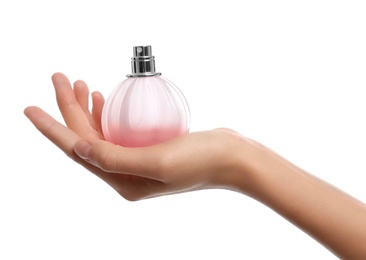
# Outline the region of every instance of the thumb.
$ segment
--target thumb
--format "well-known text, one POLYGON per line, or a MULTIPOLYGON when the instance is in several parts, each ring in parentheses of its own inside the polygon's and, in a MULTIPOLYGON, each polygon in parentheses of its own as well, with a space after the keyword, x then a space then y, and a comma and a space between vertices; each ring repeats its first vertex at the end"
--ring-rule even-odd
POLYGON ((148 148, 128 148, 117 145, 101 140, 91 143, 84 140, 79 140, 74 146, 74 152, 81 158, 91 164, 103 170, 103 171, 124 174, 134 175, 142 177, 156 179, 158 176, 159 157, 154 149, 148 148))
POLYGON ((91 164, 105 171, 110 172, 119 172, 124 170, 117 166, 117 161, 122 151, 118 149, 123 147, 118 147, 114 144, 99 140, 95 142, 91 142, 84 140, 79 140, 74 146, 74 152, 81 158, 91 164))

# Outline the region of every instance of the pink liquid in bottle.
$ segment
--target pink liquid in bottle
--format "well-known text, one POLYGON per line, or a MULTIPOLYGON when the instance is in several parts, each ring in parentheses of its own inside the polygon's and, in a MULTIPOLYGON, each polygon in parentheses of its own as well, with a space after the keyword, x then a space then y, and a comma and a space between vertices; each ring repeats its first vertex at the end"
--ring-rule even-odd
POLYGON ((119 132, 119 125, 114 128, 111 125, 110 132, 110 138, 106 139, 111 142, 127 147, 139 147, 148 146, 164 142, 170 139, 186 133, 188 131, 183 131, 179 128, 159 129, 149 129, 137 131, 138 130, 133 130, 129 131, 119 132))

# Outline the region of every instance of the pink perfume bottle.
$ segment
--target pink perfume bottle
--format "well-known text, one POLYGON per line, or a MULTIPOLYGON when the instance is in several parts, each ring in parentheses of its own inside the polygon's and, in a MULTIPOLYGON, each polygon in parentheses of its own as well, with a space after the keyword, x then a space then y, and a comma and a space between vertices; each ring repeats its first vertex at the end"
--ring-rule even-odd
POLYGON ((132 73, 128 75, 126 79, 116 86, 107 100, 103 108, 101 121, 103 133, 106 140, 119 145, 127 147, 139 147, 148 146, 163 142, 186 133, 189 131, 190 121, 190 114, 188 105, 184 96, 177 86, 167 79, 160 76, 162 74, 155 71, 155 61, 152 53, 151 46, 135 46, 133 49, 133 56, 131 61, 132 69, 132 73))

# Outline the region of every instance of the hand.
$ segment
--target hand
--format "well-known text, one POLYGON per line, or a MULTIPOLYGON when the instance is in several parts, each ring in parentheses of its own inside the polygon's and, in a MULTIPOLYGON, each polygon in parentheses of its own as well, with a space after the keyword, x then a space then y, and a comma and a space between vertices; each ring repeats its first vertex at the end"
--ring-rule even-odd
POLYGON ((218 129, 210 131, 187 134, 162 144, 141 148, 127 148, 112 144, 104 140, 101 128, 101 114, 104 103, 104 97, 98 92, 91 93, 93 105, 89 112, 89 89, 84 81, 75 81, 73 88, 66 76, 60 73, 55 73, 52 77, 53 84, 55 89, 58 106, 66 124, 64 126, 38 107, 29 107, 24 110, 25 114, 41 133, 67 154, 71 158, 101 178, 117 191, 120 195, 129 200, 135 200, 167 194, 216 187, 234 189, 235 169, 238 163, 240 154, 238 150, 241 144, 249 141, 230 129, 218 129))

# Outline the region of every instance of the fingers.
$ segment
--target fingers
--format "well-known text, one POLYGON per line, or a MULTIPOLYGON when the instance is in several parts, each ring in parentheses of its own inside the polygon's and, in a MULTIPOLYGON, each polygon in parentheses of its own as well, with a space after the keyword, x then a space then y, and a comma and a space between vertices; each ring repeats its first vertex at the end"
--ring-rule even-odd
POLYGON ((24 113, 39 131, 69 156, 72 156, 74 144, 81 138, 74 132, 58 122, 53 118, 41 109, 37 107, 27 107, 24 111, 24 113))
POLYGON ((78 103, 83 111, 89 122, 92 128, 97 131, 100 135, 103 135, 101 128, 101 115, 104 104, 104 99, 101 93, 97 92, 92 93, 92 100, 93 102, 92 113, 90 113, 89 108, 89 90, 87 85, 84 81, 80 80, 79 80, 74 83, 74 91, 75 97, 78 103))
POLYGON ((53 84, 55 89, 57 102, 62 115, 65 121, 66 125, 80 136, 86 136, 93 132, 93 128, 90 123, 83 109, 88 106, 85 95, 88 91, 86 87, 80 81, 78 84, 77 90, 76 90, 78 98, 77 99, 69 81, 66 76, 60 73, 55 73, 52 77, 53 84), (82 106, 78 103, 78 99, 81 101, 82 106))
POLYGON ((92 95, 93 106, 92 109, 92 116, 96 126, 96 128, 101 135, 103 135, 101 127, 101 122, 102 112, 104 104, 104 99, 103 95, 99 92, 93 92, 92 95))
MULTIPOLYGON (((108 163, 103 163, 103 152, 99 153, 96 153, 100 155, 92 155, 93 158, 97 156, 97 159, 91 163, 90 160, 81 160, 74 152, 74 147, 77 142, 76 150, 81 150, 85 149, 87 154, 89 144, 84 148, 85 141, 79 141, 81 140, 79 136, 71 130, 58 122, 40 108, 34 106, 25 108, 24 113, 39 131, 46 137, 63 151, 71 158, 102 179, 117 191, 120 195, 129 200, 137 200, 152 196, 152 194, 156 194, 162 190, 164 186, 163 184, 155 180, 142 178, 135 175, 121 174, 117 174, 113 172, 105 172, 99 167, 93 166, 100 161, 102 161, 101 165, 108 165, 108 163)), ((110 161, 112 164, 114 159, 110 160, 113 155, 112 152, 106 156, 106 162, 110 161)), ((131 169, 126 162, 124 169, 131 169)), ((127 161, 128 160, 133 158, 130 156, 125 156, 127 161)), ((105 147, 109 150, 109 145, 105 147)), ((111 166, 106 166, 107 168, 111 168, 111 166)))

